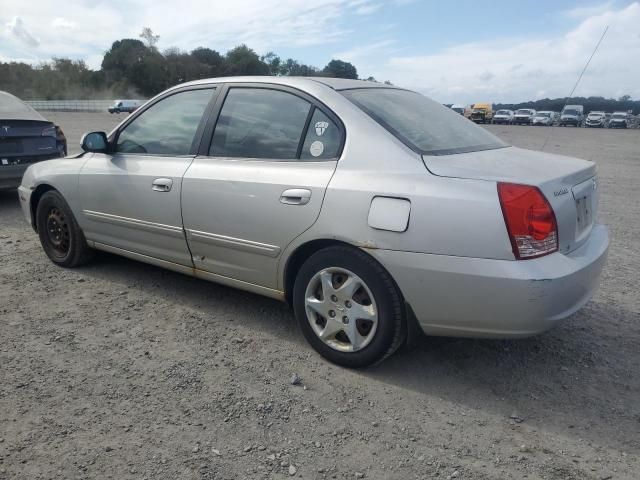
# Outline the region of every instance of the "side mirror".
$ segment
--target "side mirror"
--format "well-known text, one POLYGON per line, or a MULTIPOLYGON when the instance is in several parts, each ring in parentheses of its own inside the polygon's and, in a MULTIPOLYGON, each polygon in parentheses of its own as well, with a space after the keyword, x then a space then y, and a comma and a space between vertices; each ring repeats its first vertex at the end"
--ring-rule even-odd
POLYGON ((84 134, 82 138, 80 143, 81 147, 85 152, 89 152, 102 153, 106 152, 108 144, 107 136, 105 132, 100 131, 98 132, 92 132, 84 134))

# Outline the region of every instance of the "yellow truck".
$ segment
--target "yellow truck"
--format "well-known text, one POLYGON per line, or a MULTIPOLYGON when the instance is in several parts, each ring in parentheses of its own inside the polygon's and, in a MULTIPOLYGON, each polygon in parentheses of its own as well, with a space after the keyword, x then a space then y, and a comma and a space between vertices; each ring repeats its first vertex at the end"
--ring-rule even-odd
POLYGON ((470 119, 476 123, 491 123, 493 116, 492 103, 474 103, 472 109, 470 119))

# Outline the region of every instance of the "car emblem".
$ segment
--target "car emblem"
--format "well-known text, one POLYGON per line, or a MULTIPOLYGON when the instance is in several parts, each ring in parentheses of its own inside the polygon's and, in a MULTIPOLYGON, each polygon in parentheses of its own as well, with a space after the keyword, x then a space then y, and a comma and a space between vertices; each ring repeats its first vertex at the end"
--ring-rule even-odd
POLYGON ((328 122, 320 121, 315 124, 315 129, 317 136, 322 136, 325 132, 329 125, 328 122))
POLYGON ((594 191, 597 190, 598 186, 597 181, 594 177, 594 179, 592 179, 592 186, 594 191))
POLYGON ((555 191, 554 192, 554 196, 557 197, 564 195, 568 193, 568 188, 566 187, 564 187, 559 190, 555 191))

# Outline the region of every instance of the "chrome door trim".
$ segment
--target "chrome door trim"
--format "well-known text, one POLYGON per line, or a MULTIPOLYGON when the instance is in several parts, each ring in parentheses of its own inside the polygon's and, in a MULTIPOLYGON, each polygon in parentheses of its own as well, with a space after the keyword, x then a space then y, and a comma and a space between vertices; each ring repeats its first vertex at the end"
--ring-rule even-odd
POLYGON ((282 301, 285 301, 285 296, 283 291, 277 290, 224 276, 207 272, 202 270, 153 257, 97 242, 91 242, 91 246, 96 249, 119 255, 156 266, 199 278, 208 281, 236 288, 282 301))
POLYGON ((210 244, 267 256, 275 258, 280 254, 281 248, 277 246, 257 242, 248 240, 189 229, 186 229, 188 240, 196 240, 210 244))
POLYGON ((178 237, 183 237, 183 231, 182 227, 168 225, 152 222, 100 212, 88 210, 83 210, 84 215, 91 220, 131 228, 136 228, 140 230, 149 231, 156 233, 169 234, 167 235, 178 237))

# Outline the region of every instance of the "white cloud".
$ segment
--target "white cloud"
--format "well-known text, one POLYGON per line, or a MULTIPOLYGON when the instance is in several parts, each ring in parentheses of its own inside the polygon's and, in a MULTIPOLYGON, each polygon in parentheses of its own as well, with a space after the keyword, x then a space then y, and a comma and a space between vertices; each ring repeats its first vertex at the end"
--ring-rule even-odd
POLYGON ((57 17, 51 22, 51 26, 54 28, 64 30, 71 30, 75 29, 77 25, 76 22, 71 21, 61 17, 57 17))
POLYGON ((369 15, 374 13, 381 9, 383 5, 380 3, 370 3, 361 6, 356 9, 355 13, 359 15, 369 15))
POLYGON ((547 35, 537 38, 529 34, 527 38, 507 38, 489 42, 467 43, 448 48, 436 54, 420 56, 393 56, 372 71, 360 73, 390 80, 396 84, 421 91, 442 102, 472 102, 485 101, 504 102, 528 100, 540 95, 559 97, 568 95, 606 26, 610 29, 574 95, 592 95, 617 96, 627 94, 640 99, 640 64, 636 61, 640 56, 640 36, 637 29, 640 24, 640 3, 633 3, 624 8, 609 10, 583 19, 578 26, 564 35, 552 38, 547 35))
MULTIPOLYGON (((314 48, 314 58, 341 58, 355 64, 361 77, 369 75, 424 92, 442 102, 519 101, 540 96, 567 96, 606 25, 610 26, 607 36, 575 94, 615 96, 627 94, 640 99, 640 63, 635 60, 640 57, 640 3, 636 2, 623 8, 614 3, 604 3, 563 12, 565 23, 574 27, 563 35, 552 37, 546 32, 527 32, 523 38, 501 38, 493 41, 458 44, 427 55, 407 55, 406 48, 394 35, 402 25, 390 27, 386 18, 381 22, 380 16, 358 16, 357 12, 365 13, 381 8, 396 8, 416 0, 236 0, 218 8, 209 0, 184 0, 177 7, 174 0, 155 0, 153 4, 140 0, 115 0, 95 5, 85 0, 65 0, 63 9, 59 3, 40 0, 3 0, 0 15, 0 48, 3 58, 27 59, 34 64, 57 56, 84 59, 91 68, 99 68, 103 54, 117 38, 137 38, 143 27, 148 26, 161 36, 159 49, 175 46, 184 51, 200 46, 209 46, 223 52, 243 42, 262 54, 270 50, 277 52, 285 48, 314 48), (366 43, 373 31, 379 37, 366 43)), ((314 62, 299 54, 299 61, 314 62)))
POLYGON ((576 18, 580 19, 602 14, 612 10, 614 6, 614 2, 610 0, 610 1, 589 5, 582 5, 582 6, 573 8, 564 12, 567 17, 572 18, 576 18))
POLYGON ((9 34, 22 43, 30 47, 37 47, 40 42, 25 26, 23 21, 21 17, 15 16, 10 22, 6 24, 7 30, 9 34))

